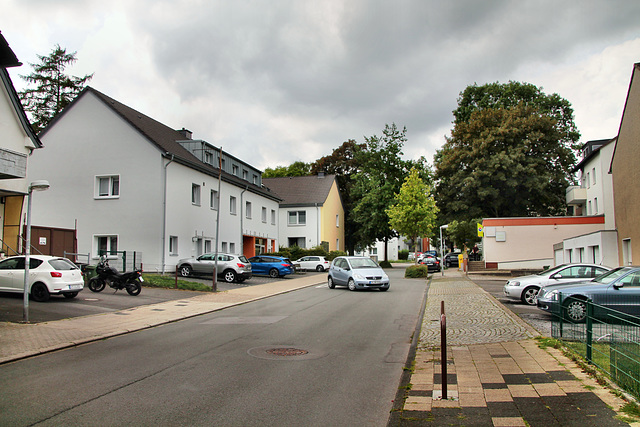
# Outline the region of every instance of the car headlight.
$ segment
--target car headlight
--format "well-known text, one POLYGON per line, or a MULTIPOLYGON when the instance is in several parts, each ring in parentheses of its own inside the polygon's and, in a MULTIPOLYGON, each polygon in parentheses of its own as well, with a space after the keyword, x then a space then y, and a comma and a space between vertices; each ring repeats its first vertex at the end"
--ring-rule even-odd
POLYGON ((389 278, 387 274, 385 273, 383 273, 382 278, 384 280, 388 280, 389 278))
POLYGON ((546 292, 543 298, 551 301, 558 301, 559 297, 559 291, 557 290, 552 290, 554 291, 546 292))
POLYGON ((520 282, 518 281, 508 281, 507 284, 507 286, 520 286, 520 282))
POLYGON ((353 275, 354 278, 358 280, 362 280, 365 278, 359 274, 358 275, 357 273, 353 275))

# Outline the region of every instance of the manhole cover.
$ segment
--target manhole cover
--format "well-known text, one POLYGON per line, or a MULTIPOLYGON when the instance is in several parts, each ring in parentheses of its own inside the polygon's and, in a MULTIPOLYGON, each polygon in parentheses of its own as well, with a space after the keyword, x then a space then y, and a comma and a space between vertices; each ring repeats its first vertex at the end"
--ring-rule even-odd
POLYGON ((257 358, 269 360, 288 360, 292 361, 296 360, 308 360, 317 359, 326 356, 327 352, 315 349, 302 349, 296 346, 284 345, 273 345, 269 346, 265 346, 252 348, 248 350, 248 354, 257 358))
POLYGON ((275 348, 265 351, 269 354, 280 356, 298 356, 305 355, 309 353, 307 350, 298 349, 294 348, 290 348, 284 347, 286 348, 275 348))

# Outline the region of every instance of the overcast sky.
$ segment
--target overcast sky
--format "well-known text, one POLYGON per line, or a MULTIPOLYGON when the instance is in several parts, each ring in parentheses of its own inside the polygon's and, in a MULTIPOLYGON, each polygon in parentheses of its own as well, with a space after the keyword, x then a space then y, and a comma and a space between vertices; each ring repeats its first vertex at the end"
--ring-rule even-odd
POLYGON ((175 129, 188 128, 196 139, 204 139, 260 169, 301 161, 310 162, 327 155, 349 138, 364 143, 364 136, 381 135, 386 123, 408 128, 405 158, 425 156, 430 163, 452 128, 452 115, 459 93, 472 83, 522 81, 542 87, 545 93, 558 93, 573 105, 576 123, 584 141, 616 137, 634 62, 640 62, 640 0, 566 0, 560 1, 442 0, 373 1, 359 0, 108 0, 0 0, 0 30, 24 66, 9 71, 18 90, 25 87, 18 74, 29 74, 38 54, 47 56, 56 44, 77 53, 78 62, 66 72, 78 76, 95 73, 90 86, 175 129))

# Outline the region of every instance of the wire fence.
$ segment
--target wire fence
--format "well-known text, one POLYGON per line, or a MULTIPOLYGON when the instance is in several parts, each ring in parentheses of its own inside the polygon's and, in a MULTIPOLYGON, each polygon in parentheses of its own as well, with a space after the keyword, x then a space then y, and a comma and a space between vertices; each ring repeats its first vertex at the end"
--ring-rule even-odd
POLYGON ((553 315, 551 326, 552 337, 559 340, 607 374, 618 386, 636 397, 640 399, 640 317, 635 316, 584 300, 578 300, 572 297, 568 297, 563 300, 561 295, 558 309, 553 315), (567 313, 573 303, 578 301, 583 304, 586 309, 584 321, 572 321, 567 313))

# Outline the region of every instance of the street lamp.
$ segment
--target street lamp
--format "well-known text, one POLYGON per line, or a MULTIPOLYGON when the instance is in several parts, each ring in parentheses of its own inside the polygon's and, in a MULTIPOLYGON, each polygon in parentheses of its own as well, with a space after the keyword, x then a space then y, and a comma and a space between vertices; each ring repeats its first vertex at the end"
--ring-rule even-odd
POLYGON ((24 275, 23 315, 23 323, 29 323, 29 292, 28 282, 30 262, 31 236, 31 214, 32 192, 35 191, 42 191, 47 190, 50 186, 48 181, 44 180, 38 180, 31 182, 28 188, 27 216, 26 233, 26 239, 24 275))
POLYGON ((446 224, 441 226, 440 227, 440 236, 441 256, 441 272, 443 277, 444 275, 444 270, 443 266, 444 264, 443 239, 443 235, 442 230, 448 228, 448 224, 446 224))

